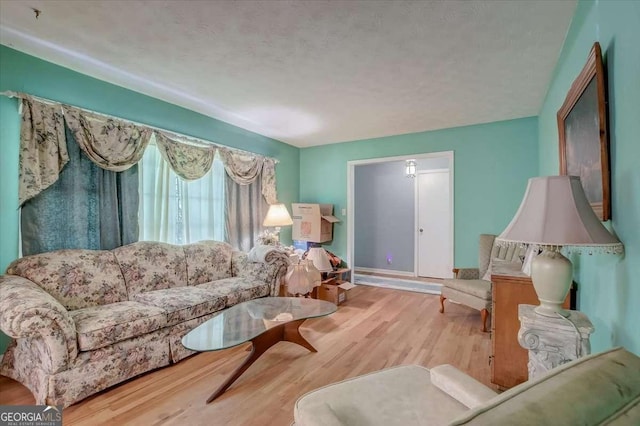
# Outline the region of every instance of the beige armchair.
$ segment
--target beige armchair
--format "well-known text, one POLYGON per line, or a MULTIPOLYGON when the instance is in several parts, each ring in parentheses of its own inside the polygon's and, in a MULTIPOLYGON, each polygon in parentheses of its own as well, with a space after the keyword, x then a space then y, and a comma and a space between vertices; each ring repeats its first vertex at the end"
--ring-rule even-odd
POLYGON ((495 235, 481 234, 479 238, 479 249, 478 268, 453 268, 455 279, 444 279, 440 300, 440 313, 444 313, 444 301, 448 298, 480 311, 482 322, 482 331, 487 332, 486 322, 491 311, 492 297, 492 285, 490 279, 490 264, 492 259, 498 259, 504 261, 520 261, 519 256, 524 253, 523 248, 519 248, 512 245, 501 247, 494 244, 495 235))

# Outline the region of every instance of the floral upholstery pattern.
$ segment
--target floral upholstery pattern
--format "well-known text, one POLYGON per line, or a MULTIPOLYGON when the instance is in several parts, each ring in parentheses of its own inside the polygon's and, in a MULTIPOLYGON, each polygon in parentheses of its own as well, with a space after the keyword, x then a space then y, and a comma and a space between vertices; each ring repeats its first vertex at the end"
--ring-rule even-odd
POLYGON ((187 284, 191 286, 225 278, 231 277, 231 268, 232 248, 230 244, 224 242, 212 241, 203 241, 198 243, 183 246, 184 253, 187 263, 187 284))
POLYGON ((168 337, 171 361, 175 363, 197 352, 185 348, 181 342, 182 337, 199 325, 218 314, 216 312, 197 318, 180 323, 170 327, 168 337))
MULTIPOLYGON (((64 307, 49 294, 32 282, 24 278, 7 275, 0 277, 0 290, 2 294, 0 301, 0 329, 11 337, 25 340, 38 337, 47 348, 35 352, 42 354, 46 353, 46 359, 39 355, 40 360, 39 364, 49 373, 54 373, 67 367, 71 360, 76 358, 78 351, 76 341, 76 333, 73 321, 64 307)), ((3 359, 3 363, 7 360, 3 359)))
POLYGON ((153 369, 169 365, 169 354, 166 328, 145 335, 123 341, 97 350, 81 353, 76 362, 70 369, 51 377, 46 403, 67 406, 88 396, 135 376, 153 369))
POLYGON ((213 312, 215 312, 225 307, 226 301, 225 295, 217 294, 193 287, 188 288, 180 287, 147 292, 134 295, 134 300, 146 305, 155 306, 163 309, 167 315, 167 325, 172 325, 213 312))
POLYGON ((113 344, 126 339, 146 334, 164 327, 167 323, 166 313, 162 308, 144 305, 137 302, 126 301, 112 304, 81 309, 69 313, 75 323, 77 334, 78 347, 82 351, 89 351, 113 344))
POLYGON ((72 310, 118 302, 127 300, 127 294, 120 267, 112 252, 96 250, 62 250, 23 257, 10 264, 7 270, 7 274, 21 276, 35 283, 52 296, 68 310, 72 310))
POLYGON ((227 307, 249 300, 269 295, 270 287, 267 283, 249 278, 239 277, 233 277, 198 285, 194 288, 205 290, 209 293, 217 295, 221 298, 225 299, 227 307))
POLYGON ((250 299, 272 294, 288 262, 283 256, 265 257, 265 262, 250 262, 245 253, 235 252, 225 243, 207 242, 182 247, 161 243, 139 242, 110 251, 65 250, 25 257, 12 263, 4 276, 0 277, 0 329, 13 338, 0 363, 0 374, 15 379, 31 390, 38 404, 56 404, 67 406, 97 392, 142 373, 180 360, 194 353, 181 346, 181 339, 189 331, 226 307, 250 299))
POLYGON ((28 388, 34 396, 36 404, 45 404, 47 394, 49 373, 45 369, 51 369, 50 364, 50 358, 47 352, 47 346, 41 338, 22 338, 17 340, 12 340, 5 352, 0 365, 0 374, 13 379, 19 382, 28 388))
POLYGON ((258 262, 251 262, 248 258, 248 254, 240 251, 234 251, 232 258, 232 276, 237 277, 249 278, 255 282, 264 282, 269 284, 270 291, 268 295, 273 296, 278 296, 279 292, 280 281, 286 273, 289 261, 287 256, 276 252, 271 252, 265 259, 266 263, 258 262))
POLYGON ((164 243, 154 242, 137 242, 112 250, 120 265, 128 293, 129 300, 134 300, 133 295, 150 291, 182 286, 187 282, 187 265, 182 247, 164 243))

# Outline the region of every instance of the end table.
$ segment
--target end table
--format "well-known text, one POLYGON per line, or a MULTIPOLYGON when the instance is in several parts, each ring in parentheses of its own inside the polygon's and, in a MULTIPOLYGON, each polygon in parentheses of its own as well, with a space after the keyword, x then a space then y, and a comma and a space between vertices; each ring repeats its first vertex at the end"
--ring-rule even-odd
POLYGON ((591 350, 589 337, 594 331, 594 327, 586 315, 578 311, 571 310, 568 318, 542 316, 534 312, 536 306, 532 305, 520 304, 518 308, 518 315, 521 325, 518 335, 518 341, 521 346, 528 350, 529 357, 528 368, 528 376, 529 380, 547 372, 553 368, 589 354, 591 350))

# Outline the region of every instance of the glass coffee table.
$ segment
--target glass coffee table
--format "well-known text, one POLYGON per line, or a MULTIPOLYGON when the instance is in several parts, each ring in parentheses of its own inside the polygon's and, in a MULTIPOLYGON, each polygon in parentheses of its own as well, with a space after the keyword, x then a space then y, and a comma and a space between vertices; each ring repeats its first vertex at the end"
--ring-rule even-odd
POLYGON ((318 352, 299 332, 299 328, 306 319, 328 315, 336 311, 337 305, 326 301, 305 298, 285 297, 268 297, 252 300, 241 303, 224 310, 191 331, 182 338, 182 343, 185 348, 200 352, 227 349, 249 341, 252 342, 251 353, 224 383, 206 400, 208 404, 223 393, 236 380, 267 350, 272 346, 281 341, 293 342, 304 347, 313 352, 318 352))

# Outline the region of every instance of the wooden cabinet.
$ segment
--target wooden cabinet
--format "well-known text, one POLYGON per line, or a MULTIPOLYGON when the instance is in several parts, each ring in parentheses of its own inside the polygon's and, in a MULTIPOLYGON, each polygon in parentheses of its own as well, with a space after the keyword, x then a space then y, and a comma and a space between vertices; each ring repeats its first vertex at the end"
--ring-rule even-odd
MULTIPOLYGON (((517 337, 520 326, 518 315, 518 304, 538 305, 539 302, 530 278, 518 270, 506 270, 498 271, 494 270, 492 276, 492 315, 491 319, 492 345, 491 374, 491 382, 504 389, 513 387, 527 380, 528 376, 528 351, 519 345, 517 337)), ((570 305, 569 294, 563 306, 568 309, 570 305)))

